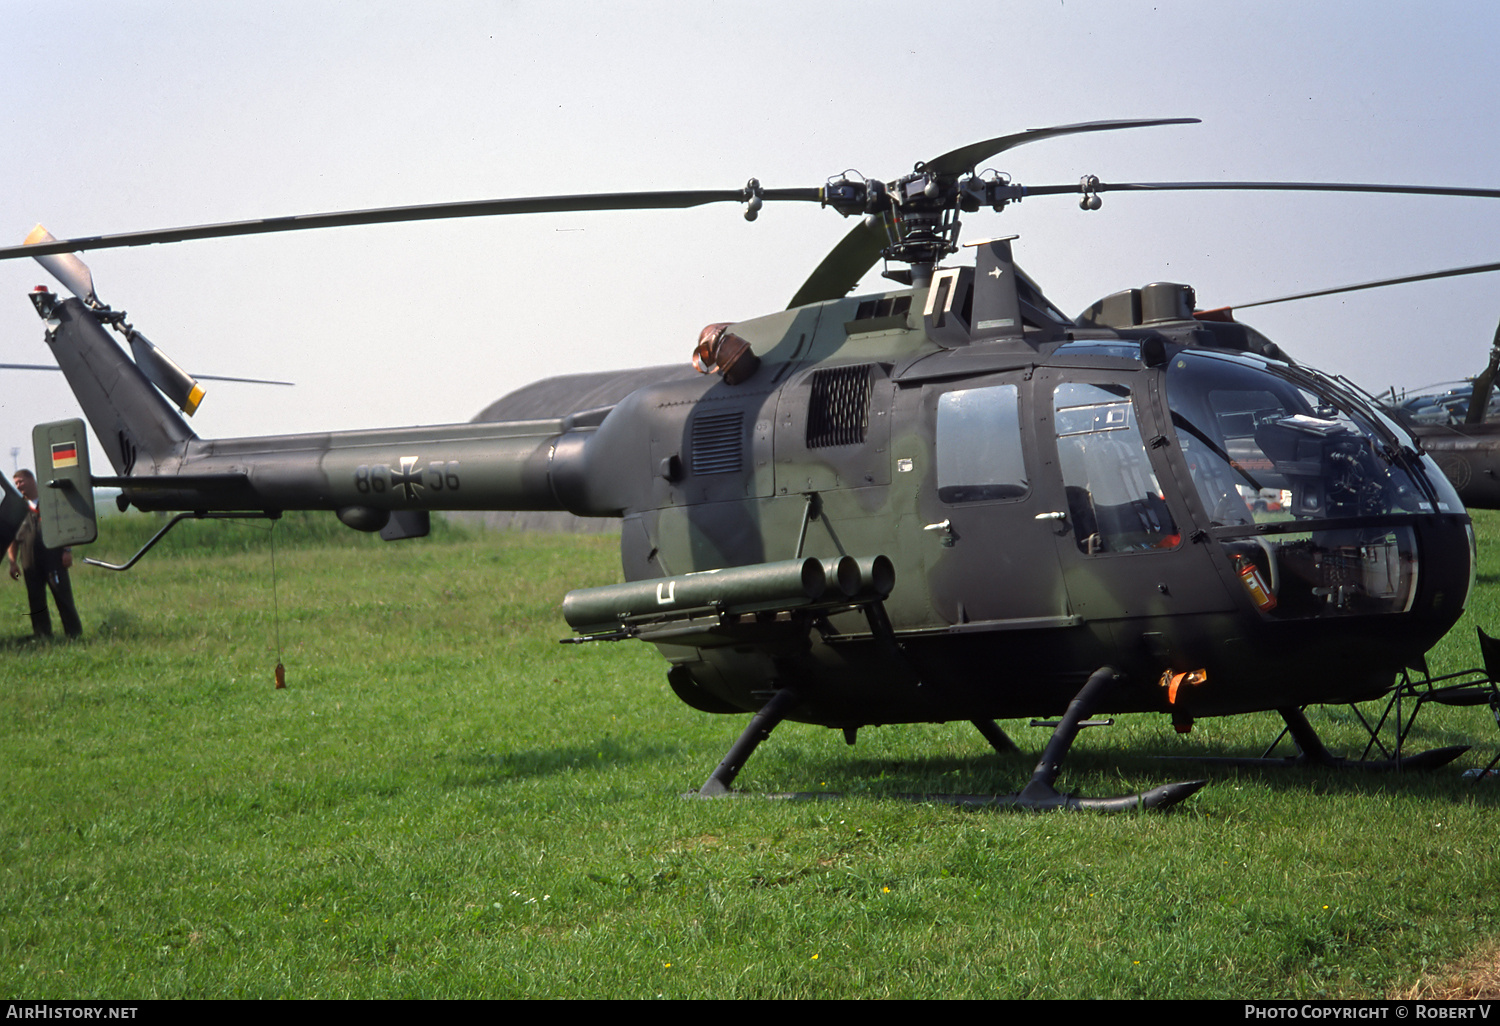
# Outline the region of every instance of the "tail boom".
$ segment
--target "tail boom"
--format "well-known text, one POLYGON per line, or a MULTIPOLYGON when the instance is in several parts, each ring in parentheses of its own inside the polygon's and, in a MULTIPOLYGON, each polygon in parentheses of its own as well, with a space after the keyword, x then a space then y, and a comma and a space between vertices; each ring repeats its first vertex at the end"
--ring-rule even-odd
POLYGON ((120 481, 126 500, 144 510, 338 510, 357 507, 375 510, 568 510, 552 486, 553 454, 566 429, 563 421, 531 421, 193 441, 177 464, 138 482, 120 481))
POLYGON ((117 476, 94 481, 122 488, 121 503, 149 511, 272 513, 288 510, 334 510, 351 526, 379 524, 394 512, 447 510, 562 511, 593 517, 620 516, 636 496, 638 476, 620 472, 632 455, 650 448, 629 431, 611 430, 606 409, 562 419, 477 423, 209 440, 198 438, 143 372, 110 337, 98 312, 76 298, 60 302, 43 290, 33 299, 48 324, 47 340, 117 476))

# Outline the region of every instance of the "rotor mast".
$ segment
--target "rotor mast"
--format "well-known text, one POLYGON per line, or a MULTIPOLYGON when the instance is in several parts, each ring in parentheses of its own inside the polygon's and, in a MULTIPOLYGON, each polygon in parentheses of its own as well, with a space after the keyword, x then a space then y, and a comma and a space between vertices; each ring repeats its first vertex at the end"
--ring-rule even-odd
POLYGON ((865 229, 880 242, 879 257, 890 263, 905 263, 910 270, 886 269, 884 277, 919 288, 930 284, 933 270, 942 259, 958 251, 958 238, 962 224, 958 215, 960 210, 976 211, 984 204, 998 211, 1012 198, 1010 182, 998 178, 983 181, 970 175, 944 174, 928 169, 928 165, 919 162, 912 172, 889 183, 843 177, 828 183, 822 191, 824 204, 847 216, 863 214, 865 229), (985 185, 1003 187, 999 192, 985 185))

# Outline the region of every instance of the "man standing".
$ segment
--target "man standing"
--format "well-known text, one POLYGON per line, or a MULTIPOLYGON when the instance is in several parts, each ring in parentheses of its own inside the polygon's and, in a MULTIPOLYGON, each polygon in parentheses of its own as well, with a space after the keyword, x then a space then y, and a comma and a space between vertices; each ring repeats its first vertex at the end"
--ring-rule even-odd
POLYGON ((68 570, 72 564, 71 549, 50 549, 43 547, 37 505, 38 493, 36 477, 29 469, 16 471, 14 482, 17 489, 29 504, 30 510, 8 551, 11 579, 20 579, 24 574, 34 635, 50 637, 52 633, 46 593, 50 587, 65 632, 70 638, 81 636, 82 628, 73 600, 68 570))

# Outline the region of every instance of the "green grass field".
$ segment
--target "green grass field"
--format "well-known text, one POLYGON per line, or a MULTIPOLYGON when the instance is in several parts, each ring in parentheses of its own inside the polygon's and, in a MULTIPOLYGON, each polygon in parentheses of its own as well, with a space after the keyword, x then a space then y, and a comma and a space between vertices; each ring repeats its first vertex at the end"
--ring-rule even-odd
MULTIPOLYGON (((0 804, 0 988, 7 997, 528 997, 903 998, 1385 996, 1494 943, 1500 933, 1498 785, 1465 783, 1458 773, 1494 756, 1500 733, 1483 708, 1423 714, 1421 747, 1473 740, 1478 747, 1454 767, 1423 775, 1209 770, 1213 783, 1170 814, 1030 815, 916 804, 880 796, 901 791, 1013 791, 1026 780, 1046 731, 1005 722, 1029 754, 1003 760, 966 724, 868 729, 851 750, 838 732, 788 723, 753 757, 737 784, 749 792, 828 789, 852 794, 834 801, 688 800, 746 721, 697 713, 673 698, 656 652, 640 644, 562 646, 561 597, 569 588, 619 579, 615 538, 469 534, 449 527, 427 541, 387 545, 337 527, 327 515, 277 527, 274 594, 268 532, 239 524, 184 524, 130 574, 74 571, 85 640, 51 645, 8 640, 0 649, 0 720, 6 767, 0 804), (272 689, 279 644, 289 687, 272 689)), ((1080 737, 1061 784, 1099 796, 1202 774, 1148 757, 1221 748, 1254 755, 1280 730, 1276 716, 1203 721, 1181 738, 1164 716, 1131 716, 1080 737)), ((1500 516, 1479 515, 1482 575, 1467 617, 1433 656, 1434 672, 1477 663, 1472 622, 1500 628, 1500 516)), ((124 559, 150 521, 112 517, 92 555, 124 559)), ((1336 751, 1356 742, 1351 713, 1333 708, 1312 715, 1336 751)), ((0 603, 0 638, 26 633, 24 591, 13 583, 0 603)))

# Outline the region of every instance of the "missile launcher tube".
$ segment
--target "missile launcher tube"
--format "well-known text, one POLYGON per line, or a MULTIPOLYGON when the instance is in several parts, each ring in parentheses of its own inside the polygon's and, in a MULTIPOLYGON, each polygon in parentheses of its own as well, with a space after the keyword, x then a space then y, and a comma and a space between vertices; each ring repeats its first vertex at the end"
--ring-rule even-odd
POLYGON ((792 610, 821 604, 864 603, 885 598, 894 586, 894 567, 884 555, 871 557, 806 558, 714 570, 572 591, 564 598, 563 613, 569 625, 582 634, 616 631, 622 624, 711 613, 738 614, 792 610))
POLYGON ((563 614, 569 625, 581 633, 598 633, 618 629, 622 620, 679 614, 693 610, 745 613, 796 608, 813 604, 823 597, 828 588, 828 578, 821 560, 811 558, 750 565, 572 591, 563 600, 563 614))

